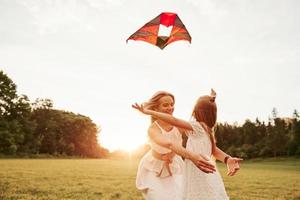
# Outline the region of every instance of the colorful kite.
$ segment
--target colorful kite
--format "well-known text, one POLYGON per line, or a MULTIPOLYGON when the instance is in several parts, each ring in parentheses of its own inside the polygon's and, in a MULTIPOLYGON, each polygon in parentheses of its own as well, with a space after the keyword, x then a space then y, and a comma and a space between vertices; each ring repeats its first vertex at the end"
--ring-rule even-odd
POLYGON ((164 12, 152 20, 147 23, 141 28, 129 37, 126 41, 131 40, 139 40, 144 41, 157 46, 162 49, 163 49, 169 44, 176 41, 181 40, 186 40, 190 42, 191 44, 191 37, 189 33, 180 19, 176 13, 174 13, 164 12), (172 30, 169 36, 159 36, 159 25, 163 25, 167 27, 172 26, 173 26, 172 30))

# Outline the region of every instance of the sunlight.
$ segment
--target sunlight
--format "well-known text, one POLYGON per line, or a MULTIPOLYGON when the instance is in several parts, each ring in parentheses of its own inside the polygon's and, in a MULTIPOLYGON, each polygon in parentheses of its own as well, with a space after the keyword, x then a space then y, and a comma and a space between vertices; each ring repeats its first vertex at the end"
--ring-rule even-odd
POLYGON ((125 143, 120 147, 119 148, 119 149, 124 151, 128 153, 131 153, 135 150, 140 146, 141 146, 141 143, 135 144, 125 143))
POLYGON ((98 138, 99 142, 101 139, 100 145, 105 148, 109 149, 109 151, 113 151, 120 150, 125 151, 129 153, 134 151, 147 142, 145 138, 136 138, 134 139, 130 137, 122 138, 121 138, 117 141, 112 137, 105 137, 108 135, 103 134, 100 139, 98 138))

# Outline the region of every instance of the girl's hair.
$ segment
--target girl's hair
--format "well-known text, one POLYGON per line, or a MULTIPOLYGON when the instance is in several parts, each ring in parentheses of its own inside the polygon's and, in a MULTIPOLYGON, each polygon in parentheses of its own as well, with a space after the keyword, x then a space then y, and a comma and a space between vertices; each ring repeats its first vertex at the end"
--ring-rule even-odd
POLYGON ((210 96, 206 95, 208 96, 202 96, 198 99, 196 104, 194 107, 192 115, 202 126, 206 131, 209 135, 212 145, 212 151, 214 151, 216 147, 216 142, 214 134, 214 128, 216 124, 217 116, 217 106, 215 102, 215 96, 210 96))
MULTIPOLYGON (((169 96, 172 98, 174 103, 175 103, 175 99, 174 95, 168 92, 164 91, 159 91, 155 93, 148 101, 143 103, 144 108, 151 110, 156 110, 159 106, 159 101, 162 97, 169 96)), ((151 123, 152 123, 157 119, 151 116, 151 123)))

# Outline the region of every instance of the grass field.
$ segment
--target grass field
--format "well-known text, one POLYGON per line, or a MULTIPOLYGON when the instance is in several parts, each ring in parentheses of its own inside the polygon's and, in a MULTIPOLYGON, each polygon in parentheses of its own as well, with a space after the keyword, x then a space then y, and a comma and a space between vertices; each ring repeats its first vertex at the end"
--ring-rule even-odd
MULTIPOLYGON (((0 159, 0 199, 9 200, 33 200, 37 199, 42 200, 69 200, 74 199, 83 200, 87 199, 91 200, 108 199, 142 199, 141 193, 135 189, 135 177, 138 161, 126 160, 82 159, 0 159)), ((300 200, 300 159, 284 159, 280 160, 248 161, 243 163, 242 168, 238 175, 234 177, 227 177, 223 163, 218 165, 220 171, 223 176, 227 192, 232 200, 245 200, 249 199, 258 200, 279 200, 283 199, 294 200, 300 200)))

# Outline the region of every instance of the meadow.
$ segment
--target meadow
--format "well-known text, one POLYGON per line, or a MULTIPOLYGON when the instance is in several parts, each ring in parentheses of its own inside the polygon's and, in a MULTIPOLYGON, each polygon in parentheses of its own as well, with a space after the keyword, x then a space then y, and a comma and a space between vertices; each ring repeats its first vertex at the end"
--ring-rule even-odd
MULTIPOLYGON (((135 189, 135 178, 138 162, 137 160, 83 159, 0 159, 0 199, 7 200, 84 200, 115 199, 134 200, 143 199, 141 193, 135 189)), ((226 169, 224 165, 219 162, 218 166, 224 180, 227 192, 232 200, 272 200, 281 200, 285 199, 294 200, 300 200, 300 159, 270 159, 264 160, 245 161, 240 172, 234 177, 230 177, 226 176, 226 169)))

